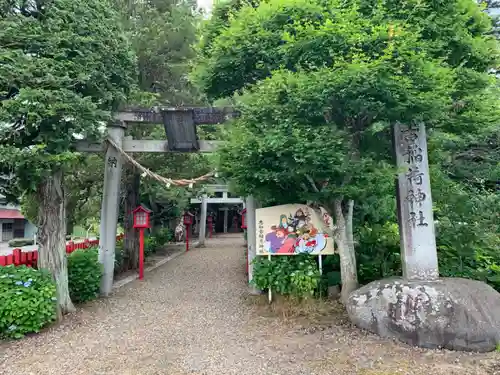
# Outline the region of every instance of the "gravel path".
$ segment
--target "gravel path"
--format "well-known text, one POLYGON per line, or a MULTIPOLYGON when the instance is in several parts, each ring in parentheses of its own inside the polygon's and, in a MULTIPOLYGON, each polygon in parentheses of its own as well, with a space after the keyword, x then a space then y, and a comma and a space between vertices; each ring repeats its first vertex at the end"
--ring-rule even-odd
POLYGON ((0 344, 0 375, 86 374, 147 375, 163 374, 168 375, 251 375, 350 375, 392 375, 396 374, 429 375, 454 374, 489 375, 500 374, 500 355, 496 353, 483 355, 421 350, 366 334, 340 321, 341 317, 333 315, 326 321, 313 323, 281 318, 264 313, 268 309, 249 301, 244 274, 245 265, 241 236, 210 239, 205 249, 194 249, 147 275, 144 282, 136 281, 123 288, 111 298, 90 303, 71 316, 60 326, 20 341, 0 344))

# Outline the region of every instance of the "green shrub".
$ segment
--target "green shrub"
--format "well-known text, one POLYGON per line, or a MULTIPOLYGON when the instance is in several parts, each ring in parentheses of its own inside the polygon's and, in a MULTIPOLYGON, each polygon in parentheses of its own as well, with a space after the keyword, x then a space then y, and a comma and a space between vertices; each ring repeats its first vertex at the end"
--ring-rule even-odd
POLYGON ((271 288, 275 292, 282 295, 290 295, 298 297, 306 297, 314 295, 320 285, 321 276, 317 265, 316 258, 309 255, 296 255, 294 256, 275 256, 268 260, 267 257, 256 257, 254 261, 253 282, 257 288, 263 290, 271 288))
POLYGON ((158 247, 164 246, 164 245, 173 240, 173 235, 172 231, 168 228, 162 228, 157 230, 156 230, 152 236, 153 237, 155 238, 157 246, 158 247))
POLYGON ((16 238, 9 241, 8 244, 11 247, 19 247, 32 245, 34 244, 34 240, 29 238, 16 238))
POLYGON ((147 236, 145 237, 144 244, 144 252, 146 257, 156 252, 158 249, 163 247, 167 243, 172 241, 173 235, 169 228, 162 228, 147 236))
POLYGON ((330 255, 323 256, 322 267, 323 265, 323 273, 326 274, 329 272, 334 271, 340 271, 340 258, 339 254, 328 254, 330 255))
POLYGON ((123 268, 124 256, 124 247, 123 239, 116 241, 115 250, 114 273, 117 274, 121 272, 123 268))
POLYGON ((22 266, 7 266, 5 267, 0 267, 0 336, 12 338, 22 338, 25 334, 33 332, 38 332, 42 328, 56 319, 56 286, 52 279, 51 274, 44 270, 38 270, 22 266))
POLYGON ((387 222, 382 225, 378 224, 374 224, 370 226, 366 225, 360 228, 358 232, 358 245, 356 249, 358 276, 359 284, 366 284, 373 281, 394 276, 399 276, 402 274, 398 225, 395 223, 387 222))
POLYGON ((487 274, 486 279, 485 281, 489 284, 495 289, 500 292, 500 265, 494 263, 489 265, 486 272, 487 274))
POLYGON ((98 252, 97 247, 85 250, 77 250, 68 255, 68 275, 70 295, 73 302, 77 303, 92 300, 98 297, 99 293, 101 279, 103 272, 102 266, 98 261, 98 252))
POLYGON ((151 236, 148 236, 144 238, 144 255, 145 257, 149 256, 155 252, 157 248, 157 242, 156 238, 151 236))
POLYGON ((327 280, 327 285, 330 286, 342 285, 341 279, 341 275, 340 271, 330 271, 325 274, 325 276, 327 280))

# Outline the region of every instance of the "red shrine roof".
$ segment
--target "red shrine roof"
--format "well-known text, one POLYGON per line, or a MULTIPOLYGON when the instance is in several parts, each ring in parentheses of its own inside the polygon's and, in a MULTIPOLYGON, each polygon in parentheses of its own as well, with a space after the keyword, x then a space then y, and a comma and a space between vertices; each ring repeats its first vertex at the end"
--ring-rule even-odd
POLYGON ((24 219, 24 217, 19 210, 13 209, 0 209, 0 219, 24 219))

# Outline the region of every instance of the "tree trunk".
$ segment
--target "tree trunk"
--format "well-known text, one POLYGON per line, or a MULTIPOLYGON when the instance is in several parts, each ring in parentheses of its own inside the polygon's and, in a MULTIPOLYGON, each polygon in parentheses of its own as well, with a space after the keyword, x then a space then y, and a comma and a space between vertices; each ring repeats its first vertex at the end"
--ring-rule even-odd
POLYGON ((133 170, 129 169, 126 173, 126 193, 125 206, 124 229, 125 233, 124 242, 124 270, 138 269, 139 263, 139 238, 137 229, 133 228, 133 211, 139 204, 140 175, 133 170))
POLYGON ((335 224, 327 225, 322 221, 322 231, 331 237, 334 238, 340 258, 340 262, 342 283, 342 288, 341 299, 343 303, 347 302, 350 293, 357 289, 358 285, 357 272, 353 234, 353 215, 354 201, 350 199, 347 203, 347 215, 344 215, 343 204, 343 200, 339 199, 334 201, 332 206, 326 205, 322 207, 316 207, 315 211, 321 218, 325 212, 335 219, 335 224))
POLYGON ((63 314, 69 313, 75 310, 69 294, 67 262, 66 251, 66 223, 64 190, 62 182, 63 178, 62 170, 53 170, 50 176, 42 181, 37 188, 37 196, 39 205, 37 223, 38 221, 38 266, 51 272, 55 281, 57 289, 57 317, 59 321, 63 314))
MULTIPOLYGON (((355 244, 354 240, 353 219, 354 200, 349 200, 348 203, 348 210, 346 220, 346 232, 348 243, 349 251, 350 249, 349 253, 352 257, 352 262, 356 271, 357 267, 355 253, 355 244)), ((356 283, 357 281, 357 273, 356 275, 356 283)))
POLYGON ((348 206, 347 221, 344 215, 342 205, 343 201, 339 199, 334 201, 334 213, 337 229, 335 240, 338 248, 340 259, 341 274, 342 284, 341 299, 344 304, 346 303, 350 293, 357 289, 358 285, 356 263, 354 248, 352 224, 353 208, 354 202, 351 200, 348 201, 348 206))

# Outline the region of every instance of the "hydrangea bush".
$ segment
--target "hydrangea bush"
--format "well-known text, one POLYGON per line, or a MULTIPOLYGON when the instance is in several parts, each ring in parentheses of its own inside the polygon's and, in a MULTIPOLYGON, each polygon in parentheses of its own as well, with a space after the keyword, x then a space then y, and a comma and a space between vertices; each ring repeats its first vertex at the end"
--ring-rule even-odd
POLYGON ((0 337, 9 338, 22 338, 25 334, 33 332, 39 332, 42 328, 55 320, 56 316, 56 287, 50 274, 44 270, 38 270, 23 266, 12 266, 0 267, 0 337))

